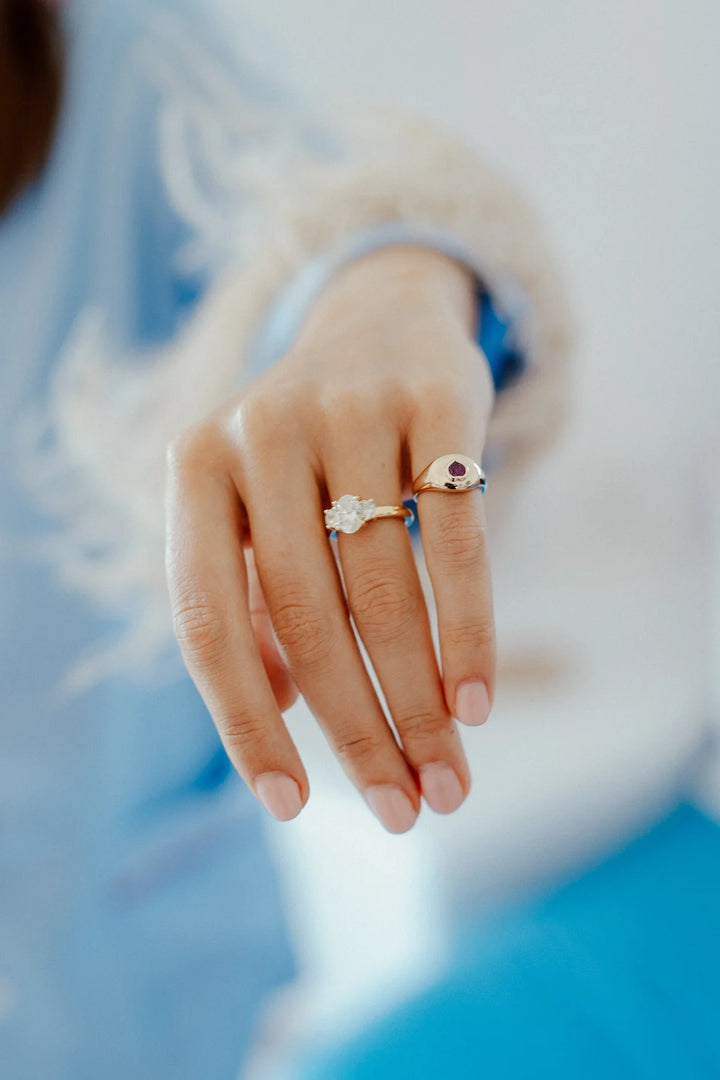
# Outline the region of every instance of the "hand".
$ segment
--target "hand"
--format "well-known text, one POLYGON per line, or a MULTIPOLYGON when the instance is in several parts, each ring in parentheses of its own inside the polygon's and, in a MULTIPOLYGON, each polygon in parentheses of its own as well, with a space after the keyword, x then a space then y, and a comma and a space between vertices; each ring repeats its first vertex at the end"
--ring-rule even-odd
POLYGON ((349 777, 390 832, 404 832, 415 822, 422 796, 440 814, 456 810, 469 790, 470 776, 454 718, 475 725, 486 720, 493 694, 495 653, 491 589, 482 494, 478 490, 460 493, 424 492, 418 501, 422 540, 437 611, 442 669, 438 669, 427 611, 407 529, 400 519, 377 520, 338 540, 338 562, 325 529, 322 509, 345 492, 393 505, 408 497, 412 478, 437 456, 458 451, 480 460, 494 392, 486 360, 473 342, 474 288, 470 274, 445 257, 425 249, 397 247, 367 256, 341 271, 317 301, 295 345, 285 357, 171 446, 168 459, 168 574, 175 631, 189 671, 209 708, 230 758, 248 785, 278 819, 294 818, 309 797, 309 780, 281 714, 301 691, 349 777), (393 735, 358 648, 350 614, 369 655, 401 743, 393 735))

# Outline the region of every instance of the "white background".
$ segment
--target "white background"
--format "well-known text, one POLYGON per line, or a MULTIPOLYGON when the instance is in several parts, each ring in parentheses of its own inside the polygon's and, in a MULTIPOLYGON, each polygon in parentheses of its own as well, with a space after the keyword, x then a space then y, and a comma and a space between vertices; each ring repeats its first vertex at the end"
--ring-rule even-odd
POLYGON ((426 810, 408 837, 385 837, 324 749, 308 713, 297 709, 290 722, 310 768, 312 800, 296 823, 269 827, 287 882, 289 908, 306 974, 292 1013, 302 1034, 351 1027, 421 974, 441 954, 448 927, 445 913, 572 871, 652 818, 686 786, 713 694, 708 664, 709 610, 706 572, 718 463, 717 421, 720 349, 716 295, 720 277, 720 119, 717 53, 720 19, 716 2, 623 2, 439 0, 263 0, 261 20, 291 58, 294 80, 310 99, 335 105, 358 100, 395 101, 430 113, 470 140, 521 182, 544 215, 566 277, 578 328, 571 423, 561 442, 525 481, 508 518, 494 535, 497 611, 506 677, 488 728, 465 734, 475 785, 466 806, 450 819, 435 818, 426 810))

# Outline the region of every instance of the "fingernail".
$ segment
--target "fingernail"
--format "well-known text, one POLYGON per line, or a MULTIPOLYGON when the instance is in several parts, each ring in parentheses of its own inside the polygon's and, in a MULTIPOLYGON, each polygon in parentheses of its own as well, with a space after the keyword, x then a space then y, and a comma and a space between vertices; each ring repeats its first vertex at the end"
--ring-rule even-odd
POLYGON ((490 704, 488 690, 486 684, 479 680, 469 680, 460 684, 456 693, 456 717, 462 723, 471 726, 477 726, 483 724, 487 719, 490 712, 490 704))
POLYGON ((256 794, 270 814, 278 820, 285 821, 295 818, 302 808, 302 798, 299 787, 296 781, 285 773, 277 771, 262 773, 255 781, 256 794))
POLYGON ((365 792, 366 799, 370 807, 380 821, 389 832, 395 834, 403 833, 409 830, 415 822, 417 814, 407 795, 400 787, 394 784, 377 784, 367 788, 365 792))
POLYGON ((422 792, 427 802, 434 811, 441 814, 450 814, 462 804, 464 795, 458 776, 452 767, 442 762, 437 762, 424 765, 419 768, 422 792))

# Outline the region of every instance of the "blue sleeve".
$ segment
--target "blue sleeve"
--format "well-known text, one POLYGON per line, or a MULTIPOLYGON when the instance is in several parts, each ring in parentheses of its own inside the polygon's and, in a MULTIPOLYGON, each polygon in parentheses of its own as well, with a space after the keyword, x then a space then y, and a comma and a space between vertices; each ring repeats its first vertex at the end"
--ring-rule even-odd
POLYGON ((526 365, 524 354, 512 344, 512 322, 499 314, 494 304, 492 295, 480 284, 478 290, 478 318, 477 341, 488 362, 496 392, 500 392, 522 375, 526 365))

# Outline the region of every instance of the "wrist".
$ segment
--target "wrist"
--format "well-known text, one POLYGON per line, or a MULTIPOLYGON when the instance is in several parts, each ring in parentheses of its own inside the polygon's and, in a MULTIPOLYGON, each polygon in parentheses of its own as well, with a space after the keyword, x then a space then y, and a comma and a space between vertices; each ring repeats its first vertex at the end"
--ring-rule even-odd
POLYGON ((474 337, 477 325, 477 281, 470 270, 447 255, 419 245, 409 244, 379 249, 350 262, 337 272, 317 297, 299 334, 299 339, 316 337, 323 329, 360 323, 367 325, 369 319, 382 323, 387 320, 397 325, 398 317, 444 318, 455 322, 466 335, 474 337))

